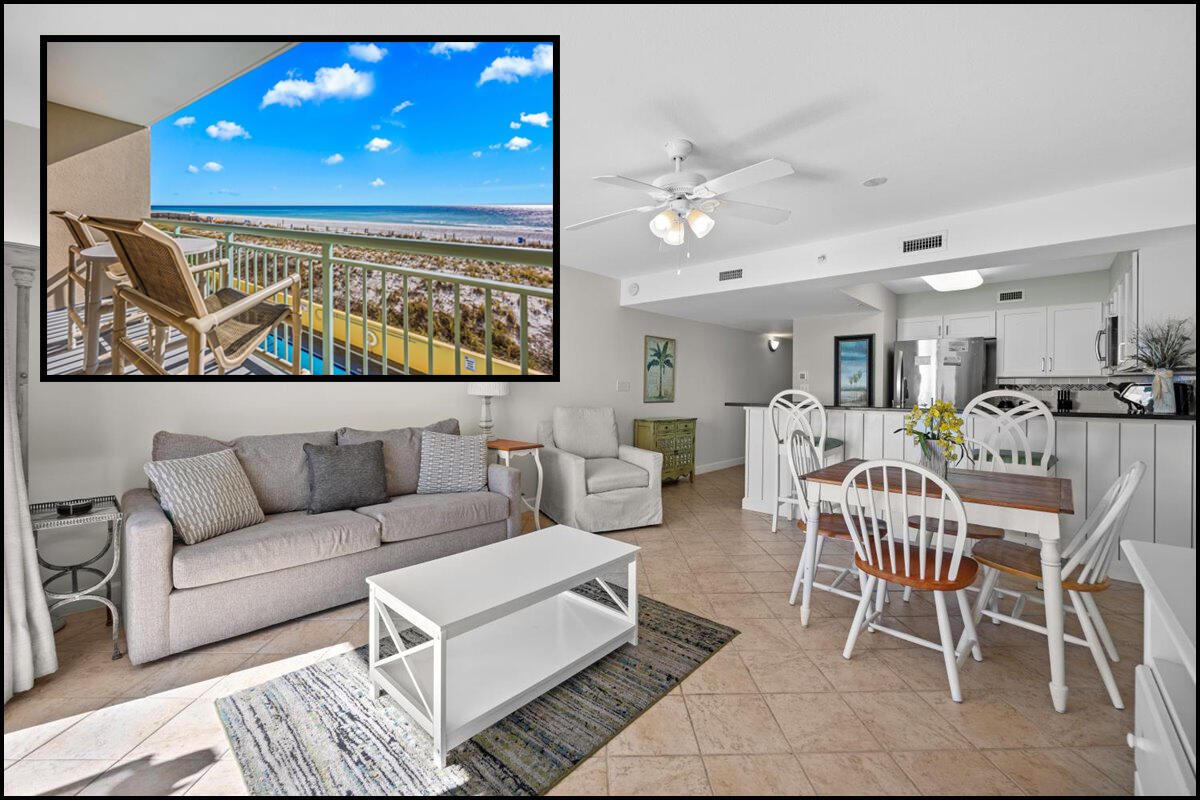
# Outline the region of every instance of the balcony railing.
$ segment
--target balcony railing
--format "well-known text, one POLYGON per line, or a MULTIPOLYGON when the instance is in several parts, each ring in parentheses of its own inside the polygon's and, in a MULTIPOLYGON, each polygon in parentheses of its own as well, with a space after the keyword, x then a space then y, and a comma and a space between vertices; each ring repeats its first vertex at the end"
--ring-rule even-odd
POLYGON ((553 367, 552 323, 535 337, 531 314, 553 320, 553 288, 476 277, 482 262, 548 269, 553 268, 553 250, 549 249, 387 237, 152 218, 146 221, 175 234, 219 239, 217 258, 229 258, 229 265, 217 282, 249 293, 291 273, 300 272, 302 331, 300 342, 292 342, 284 325, 263 343, 259 353, 266 361, 290 367, 293 358, 300 358, 305 371, 329 375, 339 373, 507 376, 547 374, 553 367), (466 274, 381 263, 350 257, 352 249, 460 260, 466 274), (250 241, 246 238, 300 243, 315 253, 250 241), (438 298, 450 294, 449 310, 438 308, 438 298))

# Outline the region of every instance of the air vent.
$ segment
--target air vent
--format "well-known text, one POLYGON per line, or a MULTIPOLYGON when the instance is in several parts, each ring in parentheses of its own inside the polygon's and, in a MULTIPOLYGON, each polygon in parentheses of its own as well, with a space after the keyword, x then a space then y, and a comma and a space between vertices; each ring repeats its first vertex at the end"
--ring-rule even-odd
POLYGON ((725 281, 742 279, 743 275, 743 270, 739 268, 719 272, 718 278, 721 282, 725 281))
POLYGON ((1005 303, 1024 301, 1024 294, 1023 290, 1007 290, 998 293, 998 303, 1005 303))
POLYGON ((945 231, 908 238, 901 241, 901 251, 906 254, 909 253, 920 252, 943 249, 945 246, 945 231))

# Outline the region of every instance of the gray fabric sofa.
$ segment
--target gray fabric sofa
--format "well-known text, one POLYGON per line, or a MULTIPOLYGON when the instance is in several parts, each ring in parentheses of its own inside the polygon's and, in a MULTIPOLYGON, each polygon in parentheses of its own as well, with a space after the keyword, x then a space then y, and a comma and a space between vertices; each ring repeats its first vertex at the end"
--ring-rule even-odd
POLYGON ((538 424, 538 442, 543 445, 540 456, 544 472, 540 511, 558 522, 591 532, 600 532, 662 524, 662 454, 619 443, 615 413, 611 407, 555 407, 552 420, 538 424))
MULTIPOLYGON (((366 597, 368 576, 500 541, 521 532, 520 471, 498 464, 489 465, 487 491, 448 494, 415 494, 419 464, 420 428, 372 432, 345 428, 335 431, 243 437, 227 442, 200 436, 160 432, 154 437, 153 460, 180 458, 231 448, 236 452, 266 516, 264 522, 191 545, 180 543, 151 489, 137 488, 123 494, 124 542, 122 550, 124 614, 129 657, 136 665, 366 597), (389 501, 378 505, 311 515, 307 513, 309 478, 303 444, 352 444, 373 439, 383 439, 389 501)), ((457 434, 457 420, 446 420, 429 428, 457 434)))

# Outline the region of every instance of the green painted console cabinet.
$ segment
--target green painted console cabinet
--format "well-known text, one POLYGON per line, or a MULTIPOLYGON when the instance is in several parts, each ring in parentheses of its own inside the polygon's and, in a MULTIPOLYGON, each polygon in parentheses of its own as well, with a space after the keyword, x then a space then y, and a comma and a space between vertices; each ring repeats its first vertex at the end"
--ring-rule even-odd
POLYGON ((634 447, 663 453, 662 477, 664 481, 685 477, 694 483, 695 471, 695 438, 696 418, 655 417, 634 420, 634 447))

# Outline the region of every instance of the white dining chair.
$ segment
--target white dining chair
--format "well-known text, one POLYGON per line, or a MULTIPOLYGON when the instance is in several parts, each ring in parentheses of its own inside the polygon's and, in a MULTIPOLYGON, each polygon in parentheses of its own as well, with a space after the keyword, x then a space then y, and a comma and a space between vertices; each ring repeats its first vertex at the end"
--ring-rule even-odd
MULTIPOLYGON (((778 459, 786 458, 790 445, 789 426, 792 420, 803 418, 807 420, 806 429, 823 461, 827 423, 827 416, 823 404, 811 393, 797 389, 786 389, 776 394, 769 403, 767 412, 771 422, 776 443, 778 459)), ((795 482, 788 476, 780 476, 775 489, 775 499, 773 504, 771 532, 777 532, 780 507, 786 507, 790 511, 797 507, 806 509, 795 482)))
MULTIPOLYGON (((1114 707, 1123 709, 1124 705, 1108 662, 1118 660, 1117 651, 1093 596, 1109 588, 1108 572, 1116 550, 1115 541, 1129 508, 1133 496, 1146 471, 1146 464, 1138 460, 1112 484, 1062 554, 1062 585, 1071 600, 1070 610, 1077 617, 1084 636, 1064 635, 1066 642, 1089 648, 1114 707)), ((980 542, 974 549, 973 556, 984 569, 984 577, 973 614, 976 625, 985 615, 996 622, 1005 622, 1046 635, 1046 627, 1018 617, 1001 613, 988 607, 1000 574, 1005 573, 1032 582, 1041 581, 1042 569, 1039 549, 1003 540, 980 542)), ((1020 596, 1032 602, 1043 602, 1036 592, 1022 592, 1020 596)), ((965 645, 960 641, 959 653, 965 645)))
POLYGON ((880 632, 942 652, 952 700, 962 702, 958 668, 968 650, 977 661, 983 659, 965 589, 975 581, 979 564, 964 552, 967 540, 967 523, 964 505, 950 484, 925 468, 904 461, 876 460, 858 464, 847 475, 841 485, 842 512, 855 550, 854 564, 867 577, 842 655, 851 659, 861 629, 880 632), (928 641, 911 633, 881 625, 882 610, 877 589, 880 584, 891 584, 933 593, 940 642, 928 641), (946 596, 951 594, 956 597, 964 624, 960 658, 951 631, 946 596), (919 524, 912 528, 907 521, 915 515, 919 524), (875 610, 869 611, 873 595, 876 600, 875 610))
POLYGON ((985 443, 1002 454, 1006 452, 1010 455, 1009 472, 1044 475, 1050 472, 1054 463, 1055 435, 1055 420, 1047 405, 1031 395, 1013 390, 1001 389, 981 393, 968 402, 962 413, 967 433, 974 439, 985 443), (1000 403, 1006 401, 1012 404, 1010 408, 1001 408, 1000 403))

